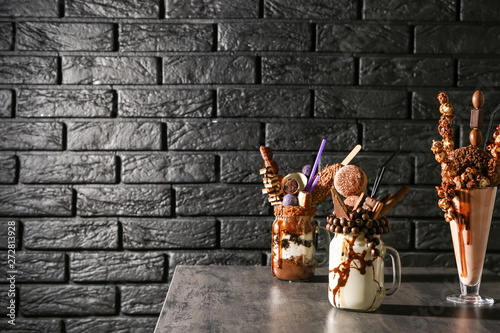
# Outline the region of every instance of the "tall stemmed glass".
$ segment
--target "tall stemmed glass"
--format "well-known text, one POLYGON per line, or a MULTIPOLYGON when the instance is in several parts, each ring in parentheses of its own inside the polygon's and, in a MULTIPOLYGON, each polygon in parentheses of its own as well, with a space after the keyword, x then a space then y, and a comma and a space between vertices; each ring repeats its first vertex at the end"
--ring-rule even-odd
POLYGON ((450 222, 450 227, 459 276, 461 292, 460 294, 447 296, 447 300, 455 303, 481 305, 489 305, 494 303, 493 298, 480 296, 479 292, 484 262, 492 216, 497 189, 496 187, 490 187, 481 189, 467 190, 456 190, 456 195, 453 201, 454 208, 459 212, 461 217, 455 220, 450 222))

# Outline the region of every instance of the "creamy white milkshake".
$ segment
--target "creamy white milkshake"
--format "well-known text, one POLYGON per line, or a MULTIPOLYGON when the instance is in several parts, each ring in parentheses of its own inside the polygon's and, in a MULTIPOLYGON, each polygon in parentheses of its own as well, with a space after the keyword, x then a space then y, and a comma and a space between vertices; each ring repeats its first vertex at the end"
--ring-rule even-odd
MULTIPOLYGON (((328 294, 330 302, 336 308, 364 311, 374 311, 379 307, 385 295, 384 282, 384 271, 383 252, 381 251, 381 255, 376 257, 372 256, 366 242, 363 234, 358 235, 348 234, 336 234, 330 245, 329 274, 329 290, 328 294)), ((376 247, 383 251, 384 246, 382 243, 376 247)))

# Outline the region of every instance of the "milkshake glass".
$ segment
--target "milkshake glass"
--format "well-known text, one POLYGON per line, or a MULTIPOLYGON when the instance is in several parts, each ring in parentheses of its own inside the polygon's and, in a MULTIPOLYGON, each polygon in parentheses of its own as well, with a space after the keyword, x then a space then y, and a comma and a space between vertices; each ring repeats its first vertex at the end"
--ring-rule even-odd
POLYGON ((460 189, 456 190, 456 195, 453 201, 453 208, 458 212, 460 217, 450 222, 450 228, 459 276, 461 291, 461 295, 449 295, 446 300, 456 303, 486 305, 495 303, 492 298, 479 296, 479 291, 489 232, 497 189, 496 187, 489 187, 487 188, 468 190, 460 189))
POLYGON ((381 241, 377 248, 380 252, 379 256, 373 257, 363 234, 356 235, 352 234, 336 234, 330 244, 329 285, 328 295, 330 302, 335 308, 364 312, 369 312, 374 311, 379 308, 384 297, 394 294, 399 288, 401 280, 401 268, 399 254, 394 248, 387 246, 381 241), (386 290, 384 286, 384 257, 387 253, 392 259, 393 277, 393 284, 390 289, 386 290))

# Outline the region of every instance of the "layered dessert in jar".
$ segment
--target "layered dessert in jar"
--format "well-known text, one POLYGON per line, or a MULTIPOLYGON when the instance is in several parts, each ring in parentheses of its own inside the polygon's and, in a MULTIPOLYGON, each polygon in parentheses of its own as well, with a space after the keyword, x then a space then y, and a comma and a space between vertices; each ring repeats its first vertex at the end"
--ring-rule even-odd
POLYGON ((276 206, 275 213, 276 218, 273 224, 272 233, 272 273, 276 278, 284 280, 299 280, 304 281, 309 280, 314 276, 314 272, 317 265, 315 244, 317 240, 318 226, 314 220, 315 212, 315 208, 306 209, 299 206, 276 206))
MULTIPOLYGON (((261 192, 268 195, 268 200, 274 208, 275 219, 272 229, 272 272, 275 277, 282 280, 301 281, 310 280, 314 275, 315 270, 318 265, 327 264, 327 260, 318 264, 316 257, 317 234, 321 231, 329 244, 329 234, 324 228, 320 228, 314 219, 316 211, 316 205, 330 197, 330 189, 333 185, 333 178, 337 170, 344 166, 339 163, 325 167, 321 172, 316 173, 318 163, 325 143, 324 139, 314 165, 306 165, 298 172, 294 172, 284 176, 279 175, 279 168, 273 157, 273 153, 269 147, 261 146, 260 151, 266 167, 260 170, 263 180, 264 188, 261 192)), ((347 159, 342 162, 347 163, 347 159)))

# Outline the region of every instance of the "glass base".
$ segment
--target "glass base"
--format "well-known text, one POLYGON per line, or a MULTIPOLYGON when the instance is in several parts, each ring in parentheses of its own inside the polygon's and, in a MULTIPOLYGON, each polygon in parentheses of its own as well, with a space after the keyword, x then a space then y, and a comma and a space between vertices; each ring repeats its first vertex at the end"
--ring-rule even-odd
POLYGON ((448 301, 461 304, 476 305, 490 305, 494 304, 494 299, 489 297, 485 297, 477 295, 461 295, 458 294, 454 295, 450 295, 446 297, 447 301, 448 301))

